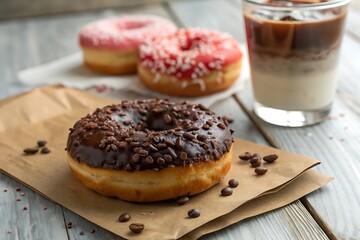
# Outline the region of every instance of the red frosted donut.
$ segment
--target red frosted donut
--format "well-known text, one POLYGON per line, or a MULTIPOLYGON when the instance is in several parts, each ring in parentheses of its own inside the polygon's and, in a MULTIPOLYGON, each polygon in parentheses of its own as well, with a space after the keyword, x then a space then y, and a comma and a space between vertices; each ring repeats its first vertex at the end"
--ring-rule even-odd
POLYGON ((155 16, 128 16, 124 17, 101 20, 91 23, 83 27, 79 34, 79 43, 82 49, 85 64, 92 69, 99 72, 113 74, 123 74, 136 72, 136 64, 138 60, 138 47, 146 39, 176 31, 176 26, 168 20, 155 16))
POLYGON ((238 77, 241 71, 242 53, 236 40, 228 34, 202 29, 180 29, 177 32, 154 39, 150 39, 140 46, 139 50, 140 58, 140 64, 138 64, 138 71, 141 81, 150 88, 159 92, 173 95, 184 96, 198 96, 210 94, 228 88, 238 77))

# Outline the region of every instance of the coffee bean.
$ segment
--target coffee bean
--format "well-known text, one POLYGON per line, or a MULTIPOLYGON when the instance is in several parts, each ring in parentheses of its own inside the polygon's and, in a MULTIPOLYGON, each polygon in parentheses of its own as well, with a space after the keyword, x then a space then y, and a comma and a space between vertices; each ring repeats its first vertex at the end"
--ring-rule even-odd
POLYGON ((207 124, 205 124, 201 127, 205 130, 209 130, 210 128, 211 127, 207 124))
POLYGON ((181 149, 182 147, 182 141, 180 137, 178 139, 177 137, 175 144, 177 148, 181 149))
POLYGON ((176 200, 176 201, 178 205, 183 205, 187 202, 189 201, 189 197, 188 196, 184 196, 179 198, 176 200))
POLYGON ((119 221, 122 222, 126 222, 130 220, 131 219, 131 215, 128 213, 124 213, 119 216, 119 221))
POLYGON ((38 148, 39 147, 44 147, 47 143, 48 142, 44 140, 41 140, 37 141, 38 148))
POLYGON ((129 125, 133 122, 130 120, 126 120, 122 122, 126 125, 129 125))
POLYGON ((188 212, 188 216, 191 218, 196 218, 200 216, 200 210, 196 209, 190 209, 188 212))
POLYGON ((250 160, 253 156, 253 154, 249 152, 245 152, 240 155, 239 156, 240 159, 245 161, 250 160))
POLYGON ((201 110, 205 111, 209 111, 209 109, 202 104, 199 104, 198 106, 201 110))
POLYGON ((148 156, 148 151, 147 151, 143 149, 142 148, 139 152, 138 151, 139 155, 144 157, 148 156))
POLYGON ((255 168, 261 166, 261 159, 257 158, 252 158, 251 160, 250 158, 250 163, 253 168, 255 168))
POLYGON ((164 158, 166 162, 171 162, 172 161, 172 157, 168 154, 166 154, 162 157, 164 158))
POLYGON ((125 149, 127 145, 127 143, 125 142, 120 142, 119 144, 118 142, 118 147, 121 149, 125 149))
POLYGON ((160 141, 160 137, 159 136, 155 136, 154 135, 153 140, 155 143, 159 143, 160 141))
POLYGON ((140 159, 140 155, 138 154, 134 154, 132 158, 132 162, 135 163, 139 163, 140 159))
POLYGON ((201 134, 197 136, 197 140, 202 141, 202 142, 206 140, 208 138, 206 137, 208 136, 201 134))
POLYGON ((220 123, 216 125, 221 129, 225 129, 226 127, 227 126, 223 123, 220 123))
POLYGON ((180 159, 184 161, 187 160, 187 153, 185 152, 181 152, 180 157, 180 159))
POLYGON ((45 147, 42 149, 41 150, 42 155, 43 154, 47 154, 51 152, 49 148, 45 147))
POLYGON ((158 143, 156 146, 157 148, 162 149, 167 147, 168 146, 164 143, 158 143))
POLYGON ((164 143, 169 147, 174 147, 175 145, 176 144, 171 141, 166 139, 165 138, 164 143))
POLYGON ((230 187, 226 187, 221 190, 221 195, 224 196, 228 196, 232 195, 233 191, 234 190, 230 187))
POLYGON ((172 119, 170 115, 168 114, 164 114, 164 115, 163 119, 164 117, 164 121, 166 124, 170 124, 172 121, 172 119))
POLYGON ((183 135, 183 137, 188 139, 191 140, 194 138, 195 138, 195 136, 189 133, 185 132, 183 135))
POLYGON ((153 113, 158 114, 164 111, 163 110, 163 109, 159 107, 154 107, 152 110, 153 113))
POLYGON ((159 157, 157 160, 157 163, 160 165, 164 165, 165 163, 165 162, 164 158, 159 157))
POLYGON ((144 147, 149 147, 150 143, 151 142, 145 142, 141 145, 144 147))
POLYGON ((133 147, 137 147, 141 145, 140 144, 138 141, 134 141, 129 144, 133 147))
POLYGON ((264 175, 267 171, 268 169, 264 167, 256 167, 255 169, 255 173, 258 175, 264 175))
POLYGON ((278 155, 276 154, 272 154, 270 155, 265 156, 264 155, 263 160, 269 163, 271 163, 278 159, 278 155))
POLYGON ((234 188, 236 188, 239 184, 239 182, 235 179, 230 179, 228 183, 229 187, 234 188))
POLYGON ((171 156, 172 158, 176 158, 177 156, 176 152, 171 148, 169 147, 167 147, 167 151, 171 156))
POLYGON ((151 156, 147 156, 145 160, 146 163, 149 164, 153 164, 154 160, 153 159, 151 156))
POLYGON ((152 144, 150 144, 149 147, 150 150, 154 152, 157 152, 159 150, 152 144))
POLYGON ((137 233, 141 233, 144 229, 144 224, 140 223, 133 223, 129 225, 129 228, 132 232, 137 233))
POLYGON ((40 150, 37 148, 27 148, 22 151, 27 155, 31 155, 35 154, 40 150))

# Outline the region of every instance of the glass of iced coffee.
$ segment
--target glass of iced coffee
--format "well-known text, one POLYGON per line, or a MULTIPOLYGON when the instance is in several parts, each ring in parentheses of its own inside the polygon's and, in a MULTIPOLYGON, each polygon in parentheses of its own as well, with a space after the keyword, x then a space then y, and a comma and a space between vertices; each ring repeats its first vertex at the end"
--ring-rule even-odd
POLYGON ((274 0, 243 0, 243 9, 249 58, 253 90, 255 100, 254 109, 256 114, 265 121, 277 125, 295 127, 311 125, 321 122, 329 114, 334 97, 338 78, 339 54, 349 0, 290 0, 286 1, 274 0))

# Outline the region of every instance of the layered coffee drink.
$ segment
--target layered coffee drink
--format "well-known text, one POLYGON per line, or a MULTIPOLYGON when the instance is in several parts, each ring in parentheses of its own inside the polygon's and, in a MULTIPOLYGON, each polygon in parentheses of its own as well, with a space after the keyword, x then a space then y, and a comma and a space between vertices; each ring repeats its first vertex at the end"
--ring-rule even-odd
POLYGON ((342 6, 328 8, 327 5, 333 1, 307 0, 278 1, 258 1, 252 5, 245 6, 244 15, 253 89, 256 102, 266 107, 290 111, 303 111, 323 109, 329 109, 334 98, 337 82, 338 59, 345 21, 346 9, 342 6))

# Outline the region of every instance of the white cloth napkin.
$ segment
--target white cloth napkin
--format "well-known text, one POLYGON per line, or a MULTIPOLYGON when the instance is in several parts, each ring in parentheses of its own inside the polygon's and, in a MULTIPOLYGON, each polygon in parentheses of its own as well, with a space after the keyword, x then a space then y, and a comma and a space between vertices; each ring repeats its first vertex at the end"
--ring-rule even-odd
MULTIPOLYGON (((136 93, 141 97, 171 98, 175 100, 183 100, 185 99, 191 102, 195 102, 202 103, 207 106, 210 106, 216 102, 228 97, 241 90, 244 86, 246 80, 249 79, 249 70, 248 61, 244 50, 242 73, 230 89, 207 96, 201 97, 183 98, 185 97, 175 97, 155 92, 145 87, 139 80, 137 75, 114 76, 97 74, 83 66, 82 54, 78 53, 38 66, 20 71, 18 74, 19 81, 27 85, 36 86, 47 84, 59 83, 65 86, 81 89, 91 90, 98 89, 111 89, 116 92, 123 91, 128 91, 136 93)), ((109 95, 111 96, 115 95, 110 92, 109 95)))

